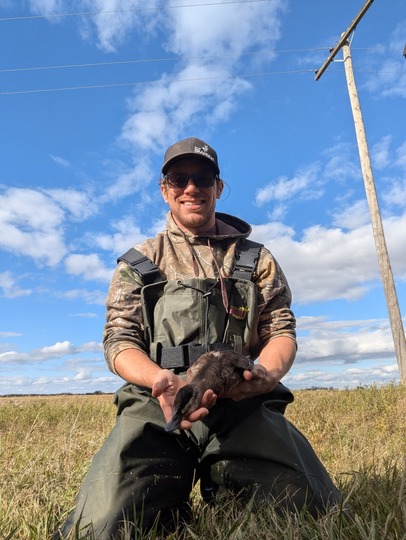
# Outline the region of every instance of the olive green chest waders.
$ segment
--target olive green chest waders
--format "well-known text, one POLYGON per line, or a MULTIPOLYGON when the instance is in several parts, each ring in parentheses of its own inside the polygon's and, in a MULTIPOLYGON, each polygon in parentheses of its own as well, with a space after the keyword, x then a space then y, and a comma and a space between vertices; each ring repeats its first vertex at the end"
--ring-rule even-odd
MULTIPOLYGON (((213 498, 219 488, 246 497, 255 496, 257 501, 267 499, 270 505, 278 505, 292 510, 307 507, 314 515, 339 502, 340 495, 306 439, 283 415, 287 404, 293 401, 293 394, 281 383, 269 394, 237 402, 220 398, 204 420, 194 423, 191 431, 166 433, 166 423, 158 401, 152 397, 149 389, 126 383, 116 394, 117 421, 102 447, 95 456, 77 498, 76 508, 65 523, 62 538, 66 537, 73 526, 83 530, 81 538, 86 538, 84 531, 92 531, 88 537, 103 540, 120 537, 119 530, 133 522, 142 528, 151 528, 158 515, 161 524, 169 528, 176 517, 187 517, 189 496, 195 482, 200 478, 202 495, 207 500, 213 498)), ((150 282, 142 291, 147 342, 150 346, 151 357, 162 366, 182 372, 205 350, 227 347, 242 351, 256 327, 255 285, 250 281, 235 277, 225 280, 225 285, 212 279, 191 279, 180 282, 162 282, 153 275, 154 265, 143 257, 142 263, 149 273, 150 282), (224 291, 230 308, 228 315, 223 307, 224 291)))

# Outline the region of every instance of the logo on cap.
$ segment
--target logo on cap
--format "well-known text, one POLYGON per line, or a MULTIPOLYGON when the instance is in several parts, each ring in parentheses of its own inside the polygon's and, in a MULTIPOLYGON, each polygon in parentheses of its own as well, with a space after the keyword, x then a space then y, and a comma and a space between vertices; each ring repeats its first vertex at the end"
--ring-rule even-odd
POLYGON ((194 152, 198 154, 208 158, 212 161, 214 162, 215 160, 213 156, 209 153, 209 146, 207 145, 205 145, 202 147, 195 146, 194 148, 194 152))

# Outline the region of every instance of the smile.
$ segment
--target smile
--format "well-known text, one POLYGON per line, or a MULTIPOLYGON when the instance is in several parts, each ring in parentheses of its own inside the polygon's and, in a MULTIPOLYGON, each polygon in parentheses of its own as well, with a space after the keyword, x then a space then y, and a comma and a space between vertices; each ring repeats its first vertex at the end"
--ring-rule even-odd
POLYGON ((184 201, 180 204, 182 204, 186 206, 199 206, 203 204, 205 202, 203 201, 184 201))

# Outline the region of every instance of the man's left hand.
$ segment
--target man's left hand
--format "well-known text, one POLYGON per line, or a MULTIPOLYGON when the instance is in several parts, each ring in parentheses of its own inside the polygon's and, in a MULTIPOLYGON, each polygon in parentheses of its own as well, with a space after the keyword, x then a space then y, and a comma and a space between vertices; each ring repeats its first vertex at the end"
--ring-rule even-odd
POLYGON ((237 401, 267 393, 274 389, 279 381, 279 378, 274 376, 263 366, 259 364, 255 364, 252 371, 245 370, 243 374, 244 379, 229 392, 220 396, 222 398, 228 398, 237 401))

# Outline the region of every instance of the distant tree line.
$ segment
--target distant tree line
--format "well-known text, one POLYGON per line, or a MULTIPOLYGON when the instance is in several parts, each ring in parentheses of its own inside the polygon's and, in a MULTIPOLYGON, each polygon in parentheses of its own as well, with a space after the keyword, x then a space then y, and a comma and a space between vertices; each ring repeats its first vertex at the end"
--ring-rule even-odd
POLYGON ((17 394, 13 393, 0 395, 0 399, 2 397, 36 397, 57 396, 61 396, 84 395, 112 395, 112 392, 104 392, 100 390, 99 390, 92 392, 80 393, 78 394, 69 392, 65 392, 49 394, 34 393, 24 394, 17 394))

